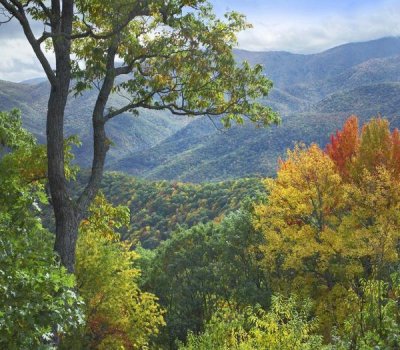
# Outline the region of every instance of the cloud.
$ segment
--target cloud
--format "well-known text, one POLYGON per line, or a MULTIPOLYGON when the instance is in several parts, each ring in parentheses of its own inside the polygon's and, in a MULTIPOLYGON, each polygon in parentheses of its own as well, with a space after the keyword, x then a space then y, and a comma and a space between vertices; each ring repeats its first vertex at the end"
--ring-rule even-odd
MULTIPOLYGON (((234 9, 237 5, 239 10, 248 15, 248 19, 255 27, 239 34, 239 47, 244 49, 261 51, 270 50, 283 50, 298 53, 315 53, 342 44, 350 42, 371 40, 387 36, 400 36, 400 0, 381 0, 345 1, 329 2, 330 8, 326 2, 311 0, 295 0, 273 3, 256 0, 248 3, 236 0, 232 2, 218 0, 220 11, 225 10, 224 2, 234 9), (313 11, 310 6, 311 2, 320 5, 313 11)), ((15 21, 0 26, 0 43, 1 47, 0 72, 0 80, 18 81, 44 76, 43 70, 26 40, 19 24, 15 21)), ((40 34, 44 25, 37 22, 33 24, 35 33, 40 34)))
MULTIPOLYGON (((0 45, 1 49, 0 70, 0 79, 10 81, 16 82, 37 77, 42 77, 45 75, 31 47, 25 38, 24 34, 19 23, 15 20, 8 23, 0 25, 0 45)), ((32 22, 32 29, 36 35, 40 35, 40 32, 43 31, 43 25, 38 22, 32 22)), ((51 62, 51 55, 48 56, 51 62)))
POLYGON ((370 7, 344 14, 338 12, 330 14, 307 15, 303 14, 299 15, 293 14, 283 15, 270 14, 249 16, 249 20, 253 23, 254 28, 239 34, 239 48, 251 50, 283 50, 298 53, 315 53, 342 44, 350 42, 371 40, 387 36, 400 36, 400 2, 387 1, 374 8, 370 7))
POLYGON ((10 39, 6 39, 0 38, 0 47, 2 47, 2 52, 0 62, 0 80, 19 81, 34 77, 45 76, 38 61, 35 56, 33 51, 27 42, 24 38, 10 39))

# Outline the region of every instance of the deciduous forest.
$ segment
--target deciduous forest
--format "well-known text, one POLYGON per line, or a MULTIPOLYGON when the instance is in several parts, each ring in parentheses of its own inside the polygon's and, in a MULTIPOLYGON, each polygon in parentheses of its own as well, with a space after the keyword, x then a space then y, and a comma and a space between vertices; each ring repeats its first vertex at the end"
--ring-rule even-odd
MULTIPOLYGON (((293 137, 291 144, 275 163, 273 172, 242 176, 242 163, 236 164, 234 154, 271 167, 272 159, 263 160, 258 150, 269 145, 254 144, 247 134, 250 128, 267 128, 267 135, 283 132, 277 125, 281 122, 278 103, 266 99, 273 86, 260 65, 252 65, 233 52, 239 32, 250 27, 241 13, 229 12, 221 19, 215 15, 211 4, 203 0, 140 1, 55 0, 45 1, 0 0, 2 26, 13 20, 21 28, 46 75, 48 90, 44 138, 38 140, 25 120, 30 109, 18 104, 14 90, 9 89, 18 108, 3 108, 0 94, 0 185, 0 349, 199 350, 299 350, 316 349, 335 350, 400 349, 400 130, 381 114, 357 117, 357 110, 332 120, 325 116, 325 127, 344 121, 335 131, 326 127, 317 142, 293 137), (145 158, 158 147, 140 150, 131 163, 127 157, 123 164, 135 166, 176 175, 181 169, 172 165, 187 161, 178 179, 158 180, 123 173, 106 164, 106 153, 115 146, 108 136, 108 122, 127 112, 138 115, 144 111, 169 113, 162 125, 153 121, 145 126, 146 135, 157 134, 159 157, 145 158), (82 137, 64 131, 81 96, 91 96, 90 119, 80 123, 88 130, 84 143, 91 142, 92 150, 79 153, 82 137), (222 166, 200 161, 199 155, 209 140, 213 148, 213 163, 223 158, 241 169, 225 179, 222 166), (213 127, 237 131, 237 153, 200 123, 207 119, 213 127), (179 145, 179 162, 172 164, 166 155, 179 145), (209 173, 211 181, 183 182, 180 177, 204 178, 209 173), (180 132, 172 142, 166 129, 180 132), (38 22, 45 28, 38 37, 35 27, 38 22), (192 140, 190 128, 199 130, 192 140)), ((313 106, 315 117, 323 107, 332 107, 335 94, 313 106)), ((303 127, 294 116, 283 130, 303 127)), ((82 112, 82 100, 75 111, 82 112)), ((24 92, 33 90, 24 84, 24 92)))

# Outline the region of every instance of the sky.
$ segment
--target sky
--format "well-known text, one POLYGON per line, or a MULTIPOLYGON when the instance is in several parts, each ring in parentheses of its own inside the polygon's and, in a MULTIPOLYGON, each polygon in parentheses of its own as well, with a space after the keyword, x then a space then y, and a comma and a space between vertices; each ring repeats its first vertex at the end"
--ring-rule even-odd
MULTIPOLYGON (((246 15, 253 28, 238 34, 239 48, 256 51, 263 51, 280 50, 303 54, 316 53, 345 43, 370 40, 388 36, 400 36, 400 0, 211 0, 217 14, 222 16, 226 11, 237 11, 246 15)), ((44 75, 23 35, 17 23, 10 23, 0 26, 0 79, 16 82, 44 75)), ((38 34, 42 29, 38 27, 38 34)))

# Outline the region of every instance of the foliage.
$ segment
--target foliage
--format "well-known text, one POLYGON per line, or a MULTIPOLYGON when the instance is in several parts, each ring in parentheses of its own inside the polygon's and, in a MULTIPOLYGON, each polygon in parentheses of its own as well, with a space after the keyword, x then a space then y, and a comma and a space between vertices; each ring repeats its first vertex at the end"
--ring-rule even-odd
POLYGON ((189 335, 186 347, 182 345, 178 349, 187 350, 206 350, 210 349, 223 350, 233 349, 242 350, 260 349, 271 350, 290 350, 323 349, 322 341, 322 337, 312 334, 315 332, 317 324, 315 319, 310 318, 310 313, 311 307, 310 302, 306 300, 299 306, 299 301, 295 297, 285 298, 278 296, 272 296, 272 303, 270 311, 266 312, 262 308, 258 307, 248 308, 242 313, 233 312, 228 309, 214 315, 211 321, 207 324, 205 332, 197 336, 193 334, 189 335))
POLYGON ((131 250, 130 242, 121 242, 119 236, 115 231, 129 223, 129 211, 125 206, 114 207, 107 202, 103 196, 99 195, 91 206, 89 218, 82 222, 77 247, 76 273, 79 292, 85 302, 86 307, 87 323, 79 334, 74 334, 67 339, 64 346, 76 349, 142 349, 148 346, 151 337, 157 334, 159 327, 164 324, 162 312, 157 303, 157 299, 153 294, 142 292, 138 286, 138 281, 141 271, 133 266, 138 257, 137 253, 131 250))
POLYGON ((354 166, 354 170, 353 177, 356 181, 360 180, 360 176, 364 170, 374 174, 381 168, 387 169, 395 179, 399 177, 397 160, 399 156, 398 141, 398 131, 396 128, 391 135, 388 121, 381 118, 377 118, 372 120, 367 124, 365 124, 362 130, 358 154, 354 166))
MULTIPOLYGON (((76 17, 72 27, 77 36, 71 46, 77 60, 73 71, 78 81, 75 88, 78 93, 92 86, 93 82, 108 76, 110 55, 113 51, 113 60, 117 55, 123 62, 124 74, 131 73, 125 80, 115 82, 114 90, 123 92, 130 97, 126 110, 134 111, 138 107, 160 110, 165 109, 177 114, 188 115, 223 115, 224 122, 228 127, 232 121, 243 123, 243 114, 253 121, 265 125, 278 121, 277 115, 269 108, 254 100, 260 97, 266 96, 273 85, 262 73, 260 64, 253 68, 245 62, 239 66, 235 63, 231 48, 237 43, 236 33, 250 27, 243 16, 235 12, 227 13, 223 19, 218 19, 213 12, 211 4, 204 0, 138 3, 130 1, 88 1, 77 2, 77 10, 86 19, 83 21, 76 17), (88 27, 96 34, 87 35, 88 27), (85 61, 84 68, 77 61, 85 61)), ((112 75, 121 75, 117 69, 112 75)))
POLYGON ((167 309, 166 317, 167 325, 159 341, 160 345, 173 347, 177 339, 184 340, 188 331, 198 332, 203 330, 204 322, 208 321, 217 306, 223 301, 233 300, 239 305, 252 305, 258 303, 268 307, 269 301, 269 288, 266 277, 258 266, 259 255, 253 247, 259 244, 262 239, 261 235, 253 230, 251 224, 251 215, 248 210, 243 209, 230 214, 219 224, 198 225, 188 230, 175 233, 170 239, 162 243, 154 252, 145 254, 146 258, 142 263, 143 268, 143 287, 159 296, 161 305, 167 309))
POLYGON ((377 279, 365 280, 361 280, 360 293, 351 292, 349 298, 349 302, 356 306, 355 312, 348 315, 342 335, 336 336, 332 349, 359 349, 363 350, 379 348, 380 349, 397 349, 400 345, 400 308, 398 302, 400 295, 400 282, 398 273, 393 273, 388 283, 377 279))
POLYGON ((275 289, 284 293, 296 292, 305 297, 310 297, 316 301, 315 312, 319 315, 320 325, 326 339, 330 339, 333 327, 343 328, 347 315, 355 311, 355 305, 349 302, 353 293, 360 293, 358 282, 361 278, 370 279, 374 273, 387 281, 399 259, 398 242, 400 238, 400 196, 398 178, 394 165, 397 131, 390 133, 388 123, 381 119, 374 119, 364 126, 359 137, 356 132, 358 123, 353 116, 345 125, 345 129, 332 138, 332 144, 328 145, 326 154, 314 144, 307 148, 298 146, 292 151, 288 151, 288 158, 281 163, 276 179, 265 182, 270 192, 268 203, 256 206, 255 227, 264 231, 266 243, 263 247, 265 268, 269 271, 275 289))
POLYGON ((343 130, 336 132, 336 135, 332 135, 329 143, 326 148, 326 152, 329 156, 334 162, 337 169, 343 178, 347 178, 349 175, 349 170, 350 165, 358 150, 359 144, 359 140, 358 119, 355 115, 348 118, 343 127, 343 130))
POLYGON ((139 239, 145 248, 154 248, 162 241, 166 239, 175 231, 180 228, 188 228, 200 223, 211 221, 219 222, 228 213, 239 208, 244 200, 248 197, 254 199, 265 196, 265 189, 259 179, 244 179, 214 183, 194 184, 178 182, 158 181, 147 181, 138 179, 119 173, 106 173, 103 181, 102 190, 108 199, 114 203, 128 205, 131 213, 130 230, 122 235, 133 240, 139 239))
POLYGON ((0 161, 0 347, 9 349, 50 348, 55 336, 61 336, 83 322, 82 317, 81 302, 74 291, 75 278, 59 265, 52 246, 54 238, 40 223, 38 203, 46 201, 42 180, 45 174, 45 157, 42 146, 37 146, 32 136, 22 128, 20 116, 16 110, 9 113, 0 112, 1 151, 6 151, 0 161))

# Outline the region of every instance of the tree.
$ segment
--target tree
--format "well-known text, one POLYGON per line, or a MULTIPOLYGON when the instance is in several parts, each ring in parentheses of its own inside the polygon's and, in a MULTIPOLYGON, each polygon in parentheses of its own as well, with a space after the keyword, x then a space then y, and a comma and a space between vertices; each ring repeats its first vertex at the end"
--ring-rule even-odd
POLYGON ((315 273, 329 285, 333 277, 328 272, 329 261, 330 257, 336 254, 336 245, 334 233, 340 223, 338 219, 343 211, 342 194, 342 181, 335 168, 335 164, 317 145, 313 144, 308 148, 299 145, 292 151, 288 151, 288 159, 281 163, 275 180, 266 179, 265 183, 270 193, 267 204, 257 205, 255 209, 256 216, 255 227, 262 230, 266 234, 265 255, 265 261, 272 269, 276 267, 275 275, 279 275, 281 270, 302 269, 308 273, 315 273), (298 262, 308 260, 304 265, 298 262))
POLYGON ((33 137, 22 126, 20 115, 16 110, 9 113, 0 112, 0 153, 5 153, 0 161, 0 348, 10 349, 46 348, 50 346, 56 331, 60 336, 83 322, 82 303, 73 289, 76 285, 74 276, 68 273, 56 260, 56 256, 52 248, 54 236, 43 227, 39 218, 39 203, 46 200, 43 183, 46 166, 45 148, 35 144, 33 137))
POLYGON ((354 305, 354 312, 348 314, 345 324, 343 333, 335 338, 333 349, 374 349, 378 348, 387 349, 398 349, 400 346, 400 310, 399 300, 400 294, 400 281, 398 273, 394 273, 390 277, 387 283, 379 279, 361 280, 361 293, 350 292, 349 302, 354 305))
POLYGON ((317 320, 311 317, 311 300, 302 300, 300 305, 299 300, 294 296, 287 298, 277 295, 272 297, 271 309, 267 312, 259 306, 247 308, 243 311, 236 311, 226 306, 219 309, 213 316, 206 326, 205 332, 199 335, 190 334, 186 345, 180 344, 179 350, 206 350, 210 349, 223 350, 249 350, 256 349, 277 350, 298 350, 329 349, 322 344, 322 337, 314 334, 317 328, 317 320))
POLYGON ((354 158, 359 147, 359 137, 358 118, 353 115, 348 118, 345 123, 341 131, 337 130, 336 135, 331 135, 331 141, 326 147, 326 152, 334 162, 343 179, 349 177, 349 168, 351 163, 354 158))
POLYGON ((148 346, 151 337, 156 335, 160 327, 164 324, 163 313, 157 302, 157 298, 152 294, 141 291, 138 285, 140 270, 134 267, 134 263, 138 258, 138 254, 130 249, 131 245, 126 241, 121 243, 119 235, 115 230, 129 224, 129 209, 122 206, 114 207, 106 201, 103 195, 98 195, 91 206, 89 218, 81 223, 77 247, 76 274, 78 289, 79 293, 85 302, 85 313, 87 317, 87 322, 78 335, 73 333, 63 345, 67 349, 142 349, 148 346))
POLYGON ((62 262, 71 272, 74 268, 75 250, 79 223, 96 194, 102 176, 106 153, 110 146, 105 130, 106 122, 126 111, 136 112, 139 107, 156 110, 168 110, 175 115, 204 116, 210 117, 223 115, 224 125, 229 126, 232 121, 243 123, 243 116, 256 123, 266 125, 278 121, 277 115, 269 108, 253 100, 267 95, 272 83, 263 75, 261 65, 251 68, 246 62, 237 67, 231 49, 236 43, 235 33, 248 27, 243 17, 235 12, 225 15, 225 22, 216 18, 209 3, 205 0, 145 0, 141 1, 125 0, 112 1, 94 0, 54 0, 50 2, 39 0, 0 0, 1 9, 6 16, 5 22, 15 18, 20 24, 44 71, 51 86, 46 123, 49 186, 56 223, 56 234, 55 249, 59 254, 62 262), (63 130, 65 105, 71 87, 72 79, 76 79, 74 89, 77 94, 96 85, 99 91, 92 115, 94 148, 91 175, 85 188, 75 201, 68 188, 64 168, 63 130), (120 108, 107 105, 109 96, 114 91, 126 94, 128 103, 120 108), (45 29, 41 37, 35 37, 32 27, 31 19, 42 22, 45 29), (55 69, 52 68, 43 50, 43 44, 47 45, 55 59, 55 69))
POLYGON ((251 223, 251 211, 247 208, 243 208, 235 212, 231 213, 218 224, 198 225, 175 234, 153 251, 141 249, 138 251, 143 257, 140 262, 143 267, 143 288, 156 294, 160 299, 160 303, 166 310, 166 317, 167 325, 163 331, 160 340, 161 345, 173 347, 177 339, 184 340, 189 330, 196 333, 203 330, 204 323, 208 321, 219 303, 231 301, 241 306, 260 304, 264 307, 269 306, 270 298, 270 289, 267 283, 267 277, 259 265, 260 254, 254 247, 260 243, 263 239, 262 233, 254 230, 251 223))
POLYGON ((379 167, 384 167, 390 171, 397 179, 400 175, 400 139, 399 132, 397 128, 390 133, 389 122, 382 118, 374 118, 363 126, 360 134, 358 126, 358 118, 353 115, 348 118, 345 123, 342 130, 336 132, 336 135, 331 135, 331 141, 326 147, 326 152, 334 162, 343 180, 348 181, 355 181, 360 180, 364 169, 373 172, 377 171, 379 167))
MULTIPOLYGON (((340 139, 345 132, 339 132, 328 149, 328 155, 315 144, 307 148, 298 146, 292 151, 288 151, 287 160, 281 162, 276 179, 265 181, 269 191, 268 203, 255 206, 254 226, 264 232, 266 243, 261 246, 264 253, 264 266, 269 271, 275 291, 286 293, 294 292, 314 299, 317 314, 326 339, 330 338, 333 327, 342 327, 348 314, 356 311, 348 301, 353 293, 361 293, 360 279, 368 280, 375 277, 387 282, 391 273, 398 268, 399 254, 398 243, 400 239, 400 196, 399 177, 394 160, 397 156, 398 133, 396 129, 391 135, 388 123, 382 119, 374 119, 364 125, 358 142, 351 142, 352 147, 344 147, 349 140, 340 139), (354 151, 340 152, 345 149, 354 151)), ((357 132, 348 132, 357 141, 357 132)), ((349 123, 355 126, 354 118, 349 123)))

